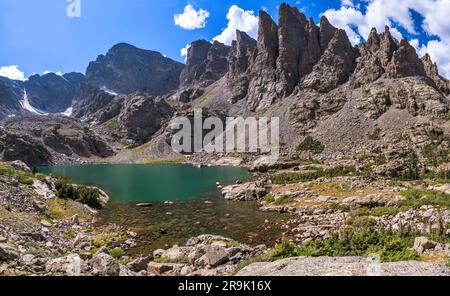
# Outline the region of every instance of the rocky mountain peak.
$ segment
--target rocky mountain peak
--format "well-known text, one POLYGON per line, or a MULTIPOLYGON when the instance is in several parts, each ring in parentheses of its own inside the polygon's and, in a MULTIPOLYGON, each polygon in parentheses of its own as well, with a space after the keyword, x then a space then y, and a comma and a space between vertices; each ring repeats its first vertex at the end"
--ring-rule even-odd
POLYGON ((439 75, 438 70, 437 64, 432 62, 431 56, 427 53, 422 57, 422 61, 424 65, 424 68, 427 74, 427 76, 432 77, 439 75))
POLYGON ((126 43, 119 43, 111 48, 106 55, 100 55, 96 60, 90 63, 86 71, 86 78, 89 83, 100 88, 104 88, 117 93, 126 94, 132 93, 136 91, 142 91, 154 95, 162 95, 177 88, 179 84, 179 78, 184 65, 165 57, 158 52, 141 49, 126 43))
POLYGON ((272 20, 271 16, 264 11, 260 11, 259 16, 259 29, 257 46, 258 48, 258 54, 265 55, 269 58, 268 63, 274 63, 276 58, 278 55, 278 28, 274 21, 272 20))
POLYGON ((381 43, 380 37, 378 33, 376 28, 372 28, 367 40, 365 44, 366 44, 367 48, 372 52, 375 52, 379 50, 380 46, 380 41, 381 43))
POLYGON ((323 52, 326 49, 329 43, 333 37, 337 29, 329 23, 328 19, 324 16, 322 16, 320 20, 320 44, 323 52))
POLYGON ((398 50, 393 53, 391 62, 388 67, 389 73, 392 77, 397 77, 420 76, 426 76, 425 70, 422 62, 419 58, 414 47, 405 39, 405 38, 401 40, 398 50))
POLYGON ((384 33, 381 34, 381 38, 380 46, 382 53, 382 62, 385 66, 391 59, 393 54, 398 48, 399 47, 398 42, 391 34, 388 26, 386 26, 385 29, 384 33))
POLYGON ((339 85, 346 82, 353 71, 355 67, 356 53, 344 30, 338 29, 335 33, 333 37, 330 41, 327 48, 317 64, 315 64, 312 71, 302 82, 301 86, 307 88, 312 88, 320 92, 326 92, 337 87, 339 85))
POLYGON ((228 70, 228 56, 230 52, 230 47, 219 42, 215 41, 211 43, 205 40, 197 40, 192 43, 188 51, 186 65, 181 74, 180 79, 180 86, 183 88, 195 86, 205 87, 218 80, 226 74, 228 70))
POLYGON ((278 27, 269 15, 264 11, 260 11, 259 16, 259 26, 256 56, 249 73, 249 83, 248 92, 246 96, 248 108, 251 110, 261 109, 272 104, 276 97, 276 65, 278 54, 278 27))
POLYGON ((84 75, 80 73, 72 73, 60 75, 51 72, 43 75, 31 75, 28 80, 24 82, 24 89, 26 90, 29 103, 35 108, 50 113, 59 113, 64 111, 71 106, 77 88, 85 79, 84 75))

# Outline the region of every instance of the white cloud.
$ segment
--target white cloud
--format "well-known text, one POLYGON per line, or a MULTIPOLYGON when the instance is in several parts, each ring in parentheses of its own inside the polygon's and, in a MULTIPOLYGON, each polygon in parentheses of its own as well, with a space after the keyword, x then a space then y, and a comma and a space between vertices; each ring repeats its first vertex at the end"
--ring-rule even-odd
POLYGON ((450 45, 449 40, 441 41, 433 40, 419 48, 420 55, 425 55, 423 54, 428 53, 434 62, 436 62, 438 66, 440 74, 446 78, 450 78, 450 58, 449 51, 450 45))
POLYGON ((246 11, 239 7, 235 5, 230 7, 227 15, 228 23, 227 27, 223 30, 221 34, 212 39, 231 46, 232 41, 236 38, 236 30, 244 31, 251 37, 256 39, 258 34, 258 23, 259 21, 258 16, 255 16, 254 11, 248 10, 246 11))
POLYGON ((63 76, 63 73, 60 71, 54 72, 56 71, 49 70, 45 70, 44 72, 43 70, 43 75, 50 74, 48 73, 53 73, 59 76, 63 76))
POLYGON ((372 27, 375 27, 379 32, 383 32, 385 24, 390 26, 392 35, 398 39, 402 38, 399 28, 403 29, 413 36, 417 36, 414 20, 411 13, 411 9, 420 14, 423 18, 422 28, 431 36, 436 36, 440 39, 430 41, 426 44, 420 45, 418 38, 412 38, 411 43, 418 51, 419 55, 423 55, 428 52, 431 57, 438 65, 441 74, 446 77, 450 78, 450 56, 447 49, 450 48, 450 23, 447 16, 450 15, 450 0, 400 0, 396 1, 388 0, 365 0, 355 5, 356 1, 352 0, 342 0, 340 9, 329 9, 323 13, 333 25, 346 30, 352 43, 357 44, 366 39, 368 36, 372 27), (360 10, 360 5, 366 4, 365 13, 360 10))
POLYGON ((353 0, 341 0, 341 5, 344 6, 351 7, 355 7, 355 2, 354 4, 353 0))
POLYGON ((187 57, 188 51, 191 45, 189 44, 187 44, 186 47, 182 48, 180 51, 180 55, 182 58, 183 56, 186 63, 187 57))
POLYGON ((210 15, 208 11, 201 9, 197 10, 191 5, 193 4, 188 4, 184 9, 183 13, 174 15, 174 19, 175 25, 187 30, 192 30, 201 28, 205 28, 207 20, 210 15))
POLYGON ((13 80, 18 80, 25 81, 26 79, 23 71, 21 71, 17 65, 13 65, 9 66, 4 66, 0 67, 0 76, 6 77, 13 80))

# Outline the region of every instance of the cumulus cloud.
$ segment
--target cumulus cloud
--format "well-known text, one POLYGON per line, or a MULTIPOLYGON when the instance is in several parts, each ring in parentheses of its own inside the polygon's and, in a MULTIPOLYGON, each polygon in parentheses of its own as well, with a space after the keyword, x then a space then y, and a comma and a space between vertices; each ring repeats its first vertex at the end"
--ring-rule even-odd
POLYGON ((8 79, 17 80, 25 81, 26 79, 23 71, 21 71, 17 65, 12 65, 10 66, 1 66, 0 69, 0 76, 10 78, 8 79))
POLYGON ((211 14, 206 10, 201 9, 197 10, 195 9, 192 4, 188 4, 184 9, 183 13, 174 15, 174 19, 175 25, 187 30, 192 30, 206 27, 207 20, 211 14))
POLYGON ((248 10, 247 11, 235 5, 230 7, 227 16, 228 22, 227 27, 223 30, 221 34, 212 39, 231 46, 232 41, 236 38, 236 30, 244 31, 251 37, 256 39, 258 34, 258 16, 255 15, 254 11, 248 10))
POLYGON ((182 58, 183 56, 186 63, 187 57, 188 51, 191 45, 189 44, 187 44, 186 47, 182 48, 180 51, 180 55, 182 58))
POLYGON ((420 56, 428 52, 433 60, 437 62, 440 71, 443 76, 450 77, 450 55, 448 55, 448 49, 450 45, 450 23, 447 18, 450 13, 450 0, 400 0, 396 1, 386 0, 368 0, 360 1, 361 5, 366 5, 364 11, 360 10, 360 5, 353 0, 342 0, 340 9, 329 9, 323 13, 330 21, 334 25, 345 30, 353 44, 357 44, 366 39, 370 32, 371 28, 375 27, 379 32, 383 31, 385 25, 390 26, 392 35, 397 39, 401 39, 402 35, 399 29, 400 27, 406 31, 410 36, 417 36, 417 33, 414 19, 412 15, 412 11, 419 13, 423 18, 423 23, 420 24, 425 32, 431 36, 436 36, 438 40, 432 40, 425 44, 420 45, 419 39, 413 37, 411 41, 412 45, 417 49, 420 56))

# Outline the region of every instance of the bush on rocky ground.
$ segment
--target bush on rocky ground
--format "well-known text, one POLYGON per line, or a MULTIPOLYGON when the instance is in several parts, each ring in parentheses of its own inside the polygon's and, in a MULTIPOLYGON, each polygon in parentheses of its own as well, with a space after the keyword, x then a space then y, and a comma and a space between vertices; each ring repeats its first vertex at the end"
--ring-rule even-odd
POLYGON ((67 183, 67 180, 59 179, 55 184, 57 192, 57 197, 65 199, 71 199, 80 202, 89 206, 95 209, 101 209, 102 207, 100 200, 100 191, 96 188, 91 188, 84 186, 75 186, 71 184, 67 183))
POLYGON ((306 182, 318 179, 319 178, 329 178, 341 176, 347 176, 352 175, 358 171, 355 168, 350 166, 344 166, 340 165, 340 166, 333 167, 325 169, 319 169, 306 172, 289 172, 271 175, 270 177, 273 183, 278 184, 286 184, 302 182, 306 182))
POLYGON ((319 141, 310 136, 308 136, 297 146, 297 151, 304 152, 310 152, 314 154, 319 154, 323 152, 325 148, 325 146, 319 141))
POLYGON ((275 247, 271 258, 275 260, 291 257, 302 256, 311 256, 315 257, 322 256, 368 256, 372 254, 378 254, 383 262, 403 261, 414 260, 420 260, 419 254, 415 251, 411 249, 414 243, 414 236, 404 236, 400 234, 389 233, 372 228, 367 228, 356 231, 351 228, 346 228, 342 233, 334 235, 328 239, 322 240, 315 240, 300 246, 296 246, 288 241, 285 241, 275 247))

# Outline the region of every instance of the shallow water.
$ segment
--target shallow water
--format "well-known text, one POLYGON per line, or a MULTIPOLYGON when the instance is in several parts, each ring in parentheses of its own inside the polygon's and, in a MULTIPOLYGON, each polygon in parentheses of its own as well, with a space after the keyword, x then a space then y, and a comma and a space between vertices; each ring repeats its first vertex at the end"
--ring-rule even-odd
POLYGON ((225 167, 196 168, 192 166, 181 164, 131 165, 102 164, 102 165, 64 166, 54 166, 38 168, 40 172, 71 177, 75 183, 98 186, 107 192, 111 198, 110 202, 100 215, 100 223, 116 223, 132 230, 139 234, 138 247, 128 252, 133 255, 139 255, 146 254, 152 250, 178 244, 183 244, 191 237, 202 234, 213 234, 226 236, 241 242, 253 245, 262 244, 273 245, 281 235, 281 231, 278 226, 278 222, 288 217, 283 214, 260 212, 256 202, 234 202, 223 200, 215 183, 232 184, 239 180, 243 181, 251 179, 246 169, 225 167), (152 207, 139 207, 135 205, 142 202, 151 203, 152 207), (163 201, 172 201, 173 205, 165 205, 163 201))

